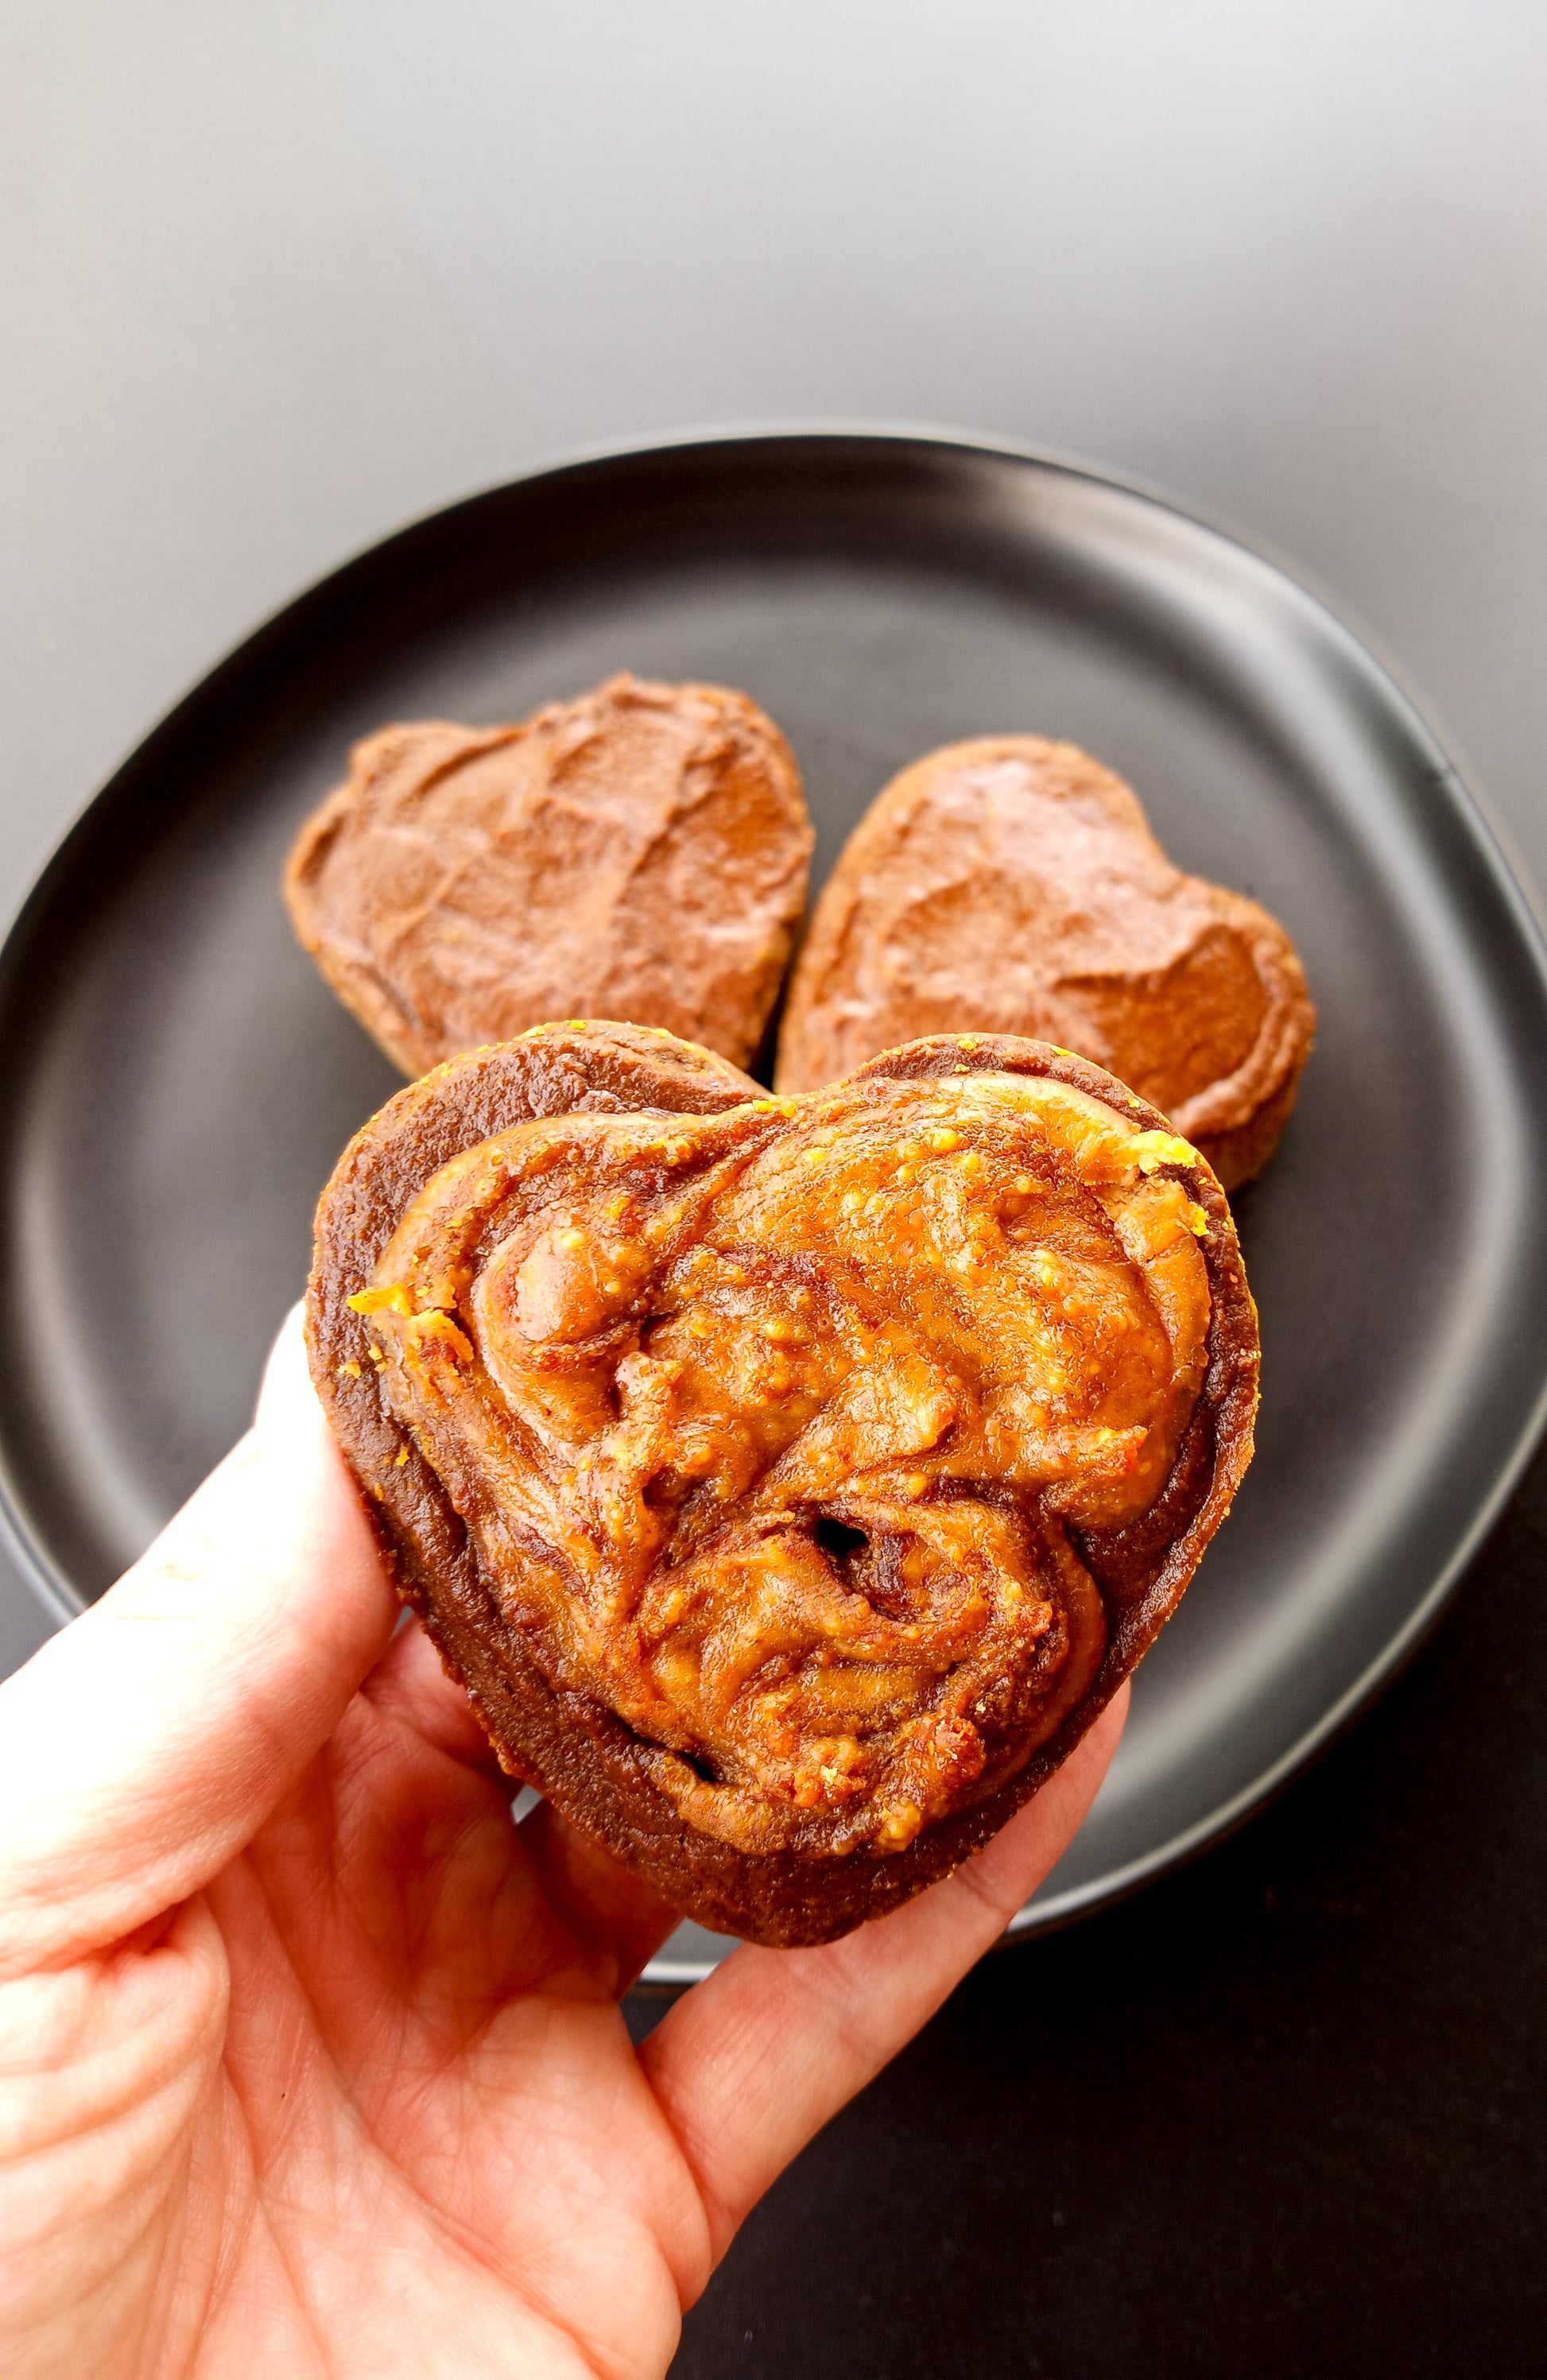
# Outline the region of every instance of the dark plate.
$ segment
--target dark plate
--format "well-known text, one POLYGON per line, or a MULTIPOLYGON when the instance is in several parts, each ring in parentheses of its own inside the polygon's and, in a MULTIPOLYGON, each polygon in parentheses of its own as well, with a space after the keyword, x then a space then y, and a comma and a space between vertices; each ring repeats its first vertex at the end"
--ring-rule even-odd
MULTIPOLYGON (((307 593, 222 665, 143 745, 76 827, 37 887, 0 961, 0 1111, 11 1119, 0 1171, 6 1293, 0 1349, 0 1475, 12 1522, 42 1588, 67 1608, 101 1591, 242 1429, 269 1338, 305 1279, 313 1200, 345 1140, 397 1081, 291 940, 276 886, 298 821, 339 777, 349 741, 388 717, 510 718, 618 669, 744 686, 787 730, 820 830, 818 881, 874 792, 901 764, 938 743, 992 730, 1036 730, 1082 743, 1134 783, 1175 860, 1261 898, 1295 934, 1322 1019, 1295 1120, 1267 1176, 1236 1202, 1266 1347, 1260 1452, 1232 1519, 1138 1682, 1128 1735, 1090 1821, 1022 1925, 1090 1909, 1213 1840, 1281 1783, 1388 1676, 1436 1611, 1509 1488, 1542 1417, 1547 1292, 1547 965, 1529 915, 1454 770, 1406 697, 1354 636, 1278 566, 1151 497, 1058 463, 925 437, 810 434, 710 441, 582 462, 495 491, 403 532, 307 593)), ((656 1973, 688 1973, 718 1945, 686 1928, 656 1973)))

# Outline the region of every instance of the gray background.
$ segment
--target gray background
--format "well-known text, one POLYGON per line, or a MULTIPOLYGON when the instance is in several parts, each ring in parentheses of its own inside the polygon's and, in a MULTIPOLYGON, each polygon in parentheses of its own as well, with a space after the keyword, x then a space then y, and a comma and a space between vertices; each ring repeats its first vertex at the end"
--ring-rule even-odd
MULTIPOLYGON (((1145 478, 1285 550, 1401 660, 1539 884, 1547 879, 1536 721, 1547 623, 1547 10, 1493 0, 787 0, 758 9, 736 0, 6 0, 0 11, 0 561, 6 769, 0 793, 0 902, 12 908, 65 824, 153 719, 255 620, 355 548, 443 501, 583 445, 708 422, 860 418, 954 424, 1054 446, 1145 478)), ((1287 1973, 1389 2003, 1396 1941, 1369 1917, 1358 1966, 1326 1907, 1384 1908, 1354 1871, 1405 1876, 1412 1906, 1448 1905, 1460 1973, 1490 1969, 1513 2006, 1541 1955, 1491 1902, 1458 1921, 1456 1893, 1508 1888, 1476 1829, 1541 1786, 1536 1721, 1500 1706, 1477 1612, 1536 1609, 1547 1485, 1540 1463, 1450 1630, 1449 1670, 1409 1681, 1288 1808, 1355 1794, 1346 1868, 1301 1881, 1309 1931, 1258 1959, 1261 1864, 1299 1856, 1283 1816, 1086 1938, 1157 1961, 1157 1910, 1204 1930, 1232 1979, 1239 2022, 1187 2036, 1247 2106, 1230 2044, 1285 2044, 1251 2068, 1274 2122, 1309 2088, 1294 2061, 1287 1973), (1468 1859, 1433 1867, 1426 1776, 1447 1725, 1460 1746, 1491 1740, 1468 1859)), ((824 2307, 804 2369, 1209 2369, 1223 2331, 1154 2330, 1187 2288, 1162 2270, 1127 2330, 1017 2327, 1002 2251, 964 2294, 908 2233, 907 2157, 949 2137, 912 2111, 981 2087, 963 2023, 1019 2025, 1006 1961, 776 2193, 688 2333, 685 2369, 782 2369, 796 2342, 791 2291, 824 2307), (885 2171, 911 2264, 883 2252, 839 2308, 810 2286, 812 2208, 847 2205, 859 2170, 885 2171)), ((1404 2267, 1340 2217, 1403 2168, 1414 2235, 1441 2228, 1525 2180, 1505 2082, 1484 2068, 1489 2010, 1455 2004, 1456 2044, 1430 2133, 1403 2134, 1397 2108, 1419 2087, 1378 2022, 1365 2048, 1394 2095, 1346 2118, 1352 2082, 1315 2134, 1340 2143, 1318 2192, 1264 2168, 1240 2180, 1241 2236, 1223 2203, 1215 2251, 1237 2276, 1281 2217, 1294 2250, 1245 2331, 1262 2370, 1344 2370, 1421 2308, 1403 2369, 1440 2368, 1447 2312, 1480 2339, 1470 2282, 1429 2303, 1443 2258, 1404 2267), (1335 2229, 1360 2243, 1346 2303, 1309 2282, 1335 2229)), ((1487 2298, 1504 2369, 1541 2290, 1529 2259, 1487 2298)), ((1219 1975, 1181 1968, 1158 1994, 1154 2041, 1176 2046, 1219 1975)), ((8 1573, 0 1584, 0 1665, 17 1661, 46 1623, 8 1573)), ((1502 1656, 1547 1684, 1540 1626, 1502 1656)), ((1095 2240, 1088 2302, 1132 2250, 1095 2240)))
MULTIPOLYGON (((731 0, 6 0, 0 14, 0 635, 6 769, 0 786, 0 908, 12 909, 64 826, 149 725, 230 643, 306 582, 408 517, 577 447, 708 422, 855 418, 954 424, 1041 443, 1139 475, 1285 550, 1401 661, 1486 795, 1527 875, 1547 882, 1535 698, 1547 647, 1547 176, 1541 163, 1547 19, 1533 5, 1394 0, 789 0, 761 9, 731 0)), ((42 1624, 16 1593, 0 1596, 0 1659, 18 1659, 42 1624)))

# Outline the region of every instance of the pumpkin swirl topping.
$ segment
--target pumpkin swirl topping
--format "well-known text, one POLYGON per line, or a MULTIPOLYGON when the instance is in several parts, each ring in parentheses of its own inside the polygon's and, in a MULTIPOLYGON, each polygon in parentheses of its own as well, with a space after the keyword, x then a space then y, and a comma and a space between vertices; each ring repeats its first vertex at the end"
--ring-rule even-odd
POLYGON ((571 1113, 527 1120, 451 1159, 413 1198, 352 1305, 367 1318, 386 1401, 473 1536, 489 1588, 554 1686, 603 1703, 631 1729, 651 1778, 690 1828, 748 1853, 899 1852, 941 1816, 986 1797, 1016 1771, 1090 1690, 1107 1644, 1102 1597, 1078 1551, 1079 1531, 1123 1529, 1162 1496, 1204 1381, 1211 1305, 1199 1209, 1176 1172, 1198 1162, 1185 1141, 1133 1125, 1094 1096, 1051 1077, 968 1072, 920 1079, 862 1078, 803 1097, 750 1099, 715 1114, 571 1113))

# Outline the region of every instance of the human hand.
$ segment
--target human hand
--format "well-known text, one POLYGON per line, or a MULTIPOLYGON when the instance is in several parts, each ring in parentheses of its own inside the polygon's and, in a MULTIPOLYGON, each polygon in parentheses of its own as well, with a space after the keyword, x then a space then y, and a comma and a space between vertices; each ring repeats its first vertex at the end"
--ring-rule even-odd
POLYGON ((272 1358, 255 1427, 122 1582, 0 1690, 0 2368, 13 2379, 228 2374, 637 2376, 664 2373, 690 2304, 751 2206, 807 2140, 913 2034, 1059 1856, 1083 1817, 1120 1734, 1127 1691, 1043 1790, 974 1861, 894 1914, 817 1950, 738 1949, 633 2049, 616 2002, 675 1922, 674 1912, 543 1806, 515 1827, 508 1779, 417 1624, 394 1634, 397 1605, 310 1385, 295 1317, 272 1358))

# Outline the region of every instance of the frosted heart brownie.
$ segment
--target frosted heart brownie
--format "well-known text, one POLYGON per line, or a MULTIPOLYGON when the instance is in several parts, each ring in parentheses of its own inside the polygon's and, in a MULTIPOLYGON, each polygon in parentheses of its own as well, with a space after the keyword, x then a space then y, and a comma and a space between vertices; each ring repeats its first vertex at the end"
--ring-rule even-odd
POLYGON ((1255 901, 1175 868, 1160 846, 1131 788, 1074 745, 1007 735, 943 747, 906 768, 877 797, 840 856, 792 975, 775 1077, 783 1089, 804 1090, 845 1074, 871 1054, 928 1032, 971 1030, 1026 1033, 1095 1059, 1161 1110, 1206 1155, 1227 1189, 1253 1176, 1268 1160, 1291 1110, 1316 1023, 1298 957, 1285 929, 1255 901))
POLYGON ((554 1016, 613 1014, 675 1031, 746 1063, 758 1048, 780 986, 804 900, 812 840, 798 764, 780 731, 748 696, 714 686, 652 684, 622 674, 574 700, 553 703, 519 723, 481 730, 437 721, 385 727, 354 747, 347 779, 303 826, 286 868, 285 893, 296 932, 338 995, 407 1075, 554 1016))
POLYGON ((1175 1609, 1250 1460, 1259 1361, 1255 1317, 1227 1205, 1207 1163, 1149 1106, 1091 1063, 1017 1038, 939 1037, 890 1052, 822 1092, 774 1099, 708 1050, 625 1026, 552 1026, 441 1066, 393 1099, 347 1148, 320 1204, 307 1328, 315 1380, 397 1581, 469 1694, 506 1767, 706 1925, 775 1944, 826 1940, 907 1898, 981 1845, 1066 1757, 1175 1609))

